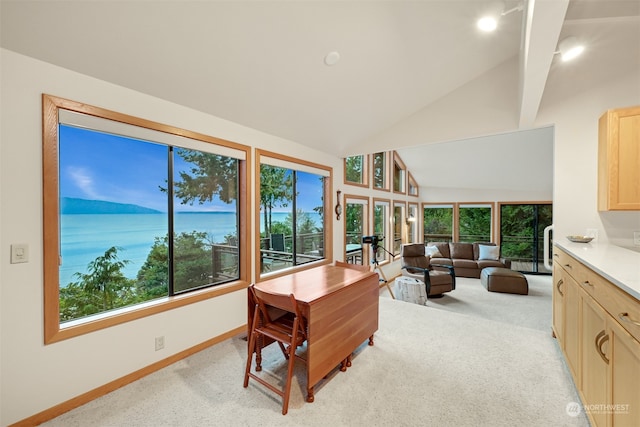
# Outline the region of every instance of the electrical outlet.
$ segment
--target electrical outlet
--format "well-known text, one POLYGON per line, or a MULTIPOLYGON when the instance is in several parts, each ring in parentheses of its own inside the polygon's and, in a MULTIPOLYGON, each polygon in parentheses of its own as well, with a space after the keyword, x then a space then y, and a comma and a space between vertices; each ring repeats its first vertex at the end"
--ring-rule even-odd
POLYGON ((634 231, 633 234, 633 244, 636 246, 640 246, 640 231, 634 231))
POLYGON ((158 351, 164 348, 164 336, 160 336, 155 338, 155 350, 158 351))

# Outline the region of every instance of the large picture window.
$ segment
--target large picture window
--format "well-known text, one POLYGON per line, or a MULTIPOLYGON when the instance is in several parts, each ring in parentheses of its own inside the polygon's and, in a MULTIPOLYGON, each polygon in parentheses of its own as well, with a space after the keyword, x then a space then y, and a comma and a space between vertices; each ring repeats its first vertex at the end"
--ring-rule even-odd
POLYGON ((423 218, 424 242, 449 242, 453 241, 453 205, 431 205, 425 204, 423 207, 423 218))
POLYGON ((325 219, 329 217, 326 211, 332 204, 327 202, 330 177, 330 170, 321 166, 270 153, 259 151, 259 185, 260 228, 259 232, 259 275, 267 275, 275 272, 288 270, 302 265, 331 259, 330 243, 327 239, 325 219))
POLYGON ((458 241, 463 242, 492 242, 492 205, 481 204, 477 205, 469 204, 460 204, 458 210, 458 225, 459 236, 458 241))
POLYGON ((549 274, 552 272, 544 266, 543 244, 544 240, 544 229, 553 223, 553 211, 551 202, 529 203, 521 203, 505 202, 499 203, 500 227, 500 236, 499 240, 502 251, 502 256, 509 258, 512 262, 512 268, 521 272, 549 274))
MULTIPOLYGON (((172 133, 159 130, 168 127, 45 95, 44 180, 45 202, 45 318, 47 339, 56 340, 62 331, 107 318, 132 315, 125 309, 143 304, 168 302, 170 298, 190 291, 236 283, 246 276, 240 265, 248 261, 243 255, 241 227, 245 222, 242 213, 247 198, 237 190, 246 179, 246 150, 241 146, 219 139, 220 145, 213 144, 205 137, 183 131, 172 133)), ((136 316, 145 315, 138 310, 136 316)))

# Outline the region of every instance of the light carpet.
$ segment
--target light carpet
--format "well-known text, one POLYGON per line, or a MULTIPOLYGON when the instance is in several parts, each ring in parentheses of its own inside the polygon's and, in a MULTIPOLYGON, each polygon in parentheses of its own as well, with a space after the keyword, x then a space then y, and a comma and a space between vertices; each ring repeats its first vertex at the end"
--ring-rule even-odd
MULTIPOLYGON (((567 415, 567 405, 579 401, 556 342, 550 334, 550 289, 542 289, 546 302, 537 302, 536 280, 529 280, 534 292, 528 296, 475 292, 484 289, 476 279, 460 280, 458 289, 442 298, 429 300, 426 307, 390 299, 381 291, 379 328, 373 348, 364 344, 355 352, 352 366, 345 373, 336 370, 316 388, 316 402, 306 404, 304 366, 298 363, 288 415, 282 416, 280 399, 252 381, 246 390, 242 385, 247 343, 242 337, 232 338, 172 365, 44 424, 52 426, 311 426, 589 426, 584 413, 574 416, 567 415), (523 322, 528 305, 542 306, 539 320, 523 322)), ((282 377, 285 368, 279 348, 272 346, 264 351, 264 370, 282 377)))

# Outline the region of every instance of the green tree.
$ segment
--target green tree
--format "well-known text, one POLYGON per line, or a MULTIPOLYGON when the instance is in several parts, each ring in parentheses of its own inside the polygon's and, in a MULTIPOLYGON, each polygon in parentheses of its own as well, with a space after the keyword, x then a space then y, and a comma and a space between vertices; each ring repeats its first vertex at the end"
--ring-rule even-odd
POLYGON ((211 283, 213 279, 211 247, 206 240, 206 232, 194 232, 189 233, 183 232, 174 239, 174 290, 178 291, 196 288, 211 283))
POLYGON ((237 159, 220 155, 185 149, 176 149, 177 154, 192 165, 189 172, 180 171, 180 180, 174 183, 175 196, 180 199, 182 204, 188 204, 209 202, 213 200, 214 195, 218 195, 219 199, 227 204, 231 203, 237 199, 237 159))
POLYGON ((451 240, 452 232, 452 225, 453 209, 448 207, 444 208, 430 208, 424 209, 423 219, 424 225, 424 234, 427 235, 437 236, 437 240, 443 239, 443 240, 447 241, 451 240), (447 238, 443 236, 450 236, 447 238))
POLYGON ((166 235, 165 237, 156 237, 153 245, 143 265, 137 274, 137 284, 140 294, 144 295, 146 300, 168 295, 169 272, 168 269, 168 239, 166 235))
POLYGON ((383 152, 378 152, 373 155, 373 188, 385 188, 386 164, 386 154, 383 152))
POLYGON ((122 270, 130 261, 118 259, 118 248, 114 246, 108 249, 105 253, 89 263, 87 267, 87 273, 74 273, 78 281, 70 283, 65 287, 60 289, 60 322, 66 321, 113 309, 130 305, 139 301, 134 281, 125 277, 122 270))
POLYGON ((347 203, 345 209, 345 222, 347 238, 346 244, 360 244, 363 231, 363 205, 347 203))
POLYGON ((293 186, 292 175, 286 169, 263 164, 261 164, 260 171, 260 199, 261 209, 264 215, 265 233, 265 238, 273 232, 272 227, 272 210, 276 207, 287 207, 289 202, 293 201, 293 194, 292 190, 293 186))
POLYGON ((459 229, 460 241, 470 242, 483 241, 487 242, 491 240, 491 207, 462 207, 459 211, 459 229))
MULTIPOLYGON (((174 240, 174 290, 179 291, 193 288, 208 284, 213 280, 214 273, 212 270, 211 245, 207 240, 206 232, 184 232, 177 235, 174 240)), ((168 253, 168 240, 166 236, 156 239, 146 260, 137 275, 139 293, 144 295, 146 300, 168 295, 169 272, 168 253)))
POLYGON ((364 156, 359 155, 345 158, 346 172, 346 181, 350 182, 359 183, 363 183, 363 168, 364 156))

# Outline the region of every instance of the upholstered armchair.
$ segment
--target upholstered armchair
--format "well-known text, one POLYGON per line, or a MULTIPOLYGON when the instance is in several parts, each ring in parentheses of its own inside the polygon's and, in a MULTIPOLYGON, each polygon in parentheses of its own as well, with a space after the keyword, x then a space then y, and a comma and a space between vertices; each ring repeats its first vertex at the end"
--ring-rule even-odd
POLYGON ((455 274, 454 267, 450 266, 430 263, 430 257, 425 254, 425 245, 421 243, 403 244, 401 250, 402 275, 420 280, 425 283, 428 297, 440 296, 444 293, 455 289, 455 274), (434 266, 446 268, 447 271, 433 270, 434 266))

